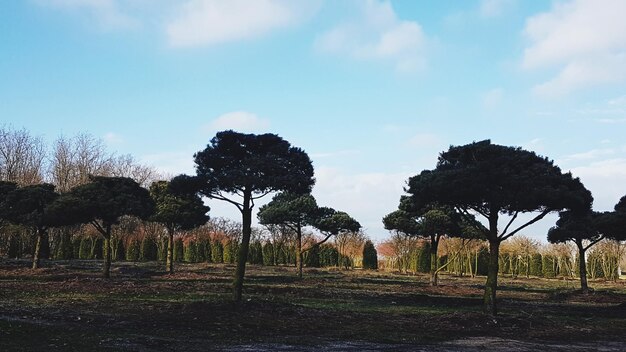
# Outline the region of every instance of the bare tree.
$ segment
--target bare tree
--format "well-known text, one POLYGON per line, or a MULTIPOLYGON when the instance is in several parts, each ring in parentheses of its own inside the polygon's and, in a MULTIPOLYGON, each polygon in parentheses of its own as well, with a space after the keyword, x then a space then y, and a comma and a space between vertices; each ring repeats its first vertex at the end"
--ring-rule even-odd
POLYGON ((14 182, 23 185, 33 185, 43 182, 43 172, 46 153, 46 148, 41 138, 32 136, 26 129, 17 130, 13 130, 3 125, 0 129, 0 180, 14 182))

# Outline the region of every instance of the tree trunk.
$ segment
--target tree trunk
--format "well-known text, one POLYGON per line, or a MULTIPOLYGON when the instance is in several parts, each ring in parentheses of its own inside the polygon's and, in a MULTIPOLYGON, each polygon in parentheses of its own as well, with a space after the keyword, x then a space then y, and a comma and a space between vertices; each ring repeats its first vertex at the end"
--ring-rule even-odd
POLYGON ((33 256, 32 270, 33 269, 38 269, 40 260, 40 256, 42 243, 43 232, 39 227, 36 231, 36 243, 35 250, 33 256))
POLYGON ((236 303, 240 303, 242 299, 243 280, 244 281, 246 263, 248 255, 249 246, 251 235, 251 226, 252 210, 250 205, 251 199, 251 192, 247 190, 244 190, 244 196, 242 210, 242 241, 238 251, 237 266, 233 284, 233 298, 236 303))
POLYGON ((588 295, 589 291, 587 279, 587 275, 585 255, 585 249, 581 241, 575 241, 579 251, 579 265, 581 288, 581 292, 588 295))
POLYGON ((489 240, 490 247, 489 254, 488 275, 484 295, 484 312, 495 316, 497 313, 496 300, 497 280, 499 265, 499 249, 500 243, 499 239, 489 240))
POLYGON ((104 262, 103 267, 103 278, 110 278, 111 256, 111 225, 106 225, 105 229, 106 233, 103 237, 104 237, 103 246, 103 258, 104 262))
POLYGON ((303 276, 302 246, 302 232, 301 227, 298 223, 296 230, 297 237, 296 242, 297 249, 296 247, 296 258, 297 274, 299 278, 302 278, 303 276))
POLYGON ((168 242, 167 246, 166 265, 166 272, 170 274, 174 274, 173 263, 173 258, 174 236, 174 232, 172 228, 168 226, 167 232, 168 230, 168 242))
POLYGON ((438 286, 438 271, 437 273, 438 265, 438 256, 437 258, 438 250, 438 246, 439 240, 435 237, 431 237, 430 256, 430 286, 438 286))

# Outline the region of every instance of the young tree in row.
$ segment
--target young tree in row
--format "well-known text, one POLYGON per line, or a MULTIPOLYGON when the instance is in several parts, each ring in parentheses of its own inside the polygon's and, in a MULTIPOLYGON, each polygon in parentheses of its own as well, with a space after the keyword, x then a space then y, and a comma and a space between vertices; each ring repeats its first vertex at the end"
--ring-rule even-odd
POLYGON ((484 311, 493 315, 497 314, 496 300, 499 248, 501 242, 543 218, 549 213, 566 209, 587 209, 592 200, 591 195, 577 178, 573 178, 570 173, 563 173, 552 161, 520 148, 502 146, 493 144, 488 140, 461 146, 453 146, 447 151, 440 154, 436 169, 426 170, 409 179, 407 191, 416 205, 426 205, 434 202, 456 208, 463 214, 467 216, 472 213, 480 215, 486 219, 489 227, 484 236, 488 239, 490 249, 488 274, 484 296, 484 311), (518 226, 513 225, 518 216, 524 213, 535 213, 534 217, 518 226), (503 228, 498 227, 501 215, 509 215, 503 228))
POLYGON ((475 229, 483 227, 470 215, 466 219, 460 214, 451 208, 442 206, 435 206, 417 207, 412 203, 410 198, 403 196, 400 205, 400 209, 389 214, 383 218, 383 223, 386 229, 391 230, 399 231, 413 237, 422 237, 429 240, 430 262, 430 283, 433 287, 438 285, 438 272, 442 269, 439 265, 438 254, 439 243, 442 237, 446 236, 451 237, 476 238, 480 236, 475 229))
POLYGON ((111 256, 111 237, 112 227, 118 223, 121 217, 126 215, 135 216, 142 219, 146 219, 154 212, 154 203, 148 191, 142 187, 132 179, 123 177, 92 176, 89 183, 78 186, 63 194, 49 207, 49 216, 56 221, 56 225, 91 224, 103 238, 103 275, 106 279, 110 276, 111 256))
POLYGON ((571 211, 559 212, 559 218, 555 226, 550 229, 548 233, 548 241, 551 243, 564 243, 570 241, 574 243, 578 249, 579 263, 579 273, 582 293, 587 294, 589 290, 587 279, 586 254, 588 249, 605 238, 604 230, 606 227, 609 214, 589 211, 579 213, 571 211))
POLYGON ((378 270, 378 261, 377 252, 375 247, 373 243, 369 240, 367 240, 364 245, 363 250, 363 260, 362 265, 363 269, 368 270, 378 270))
POLYGON ((291 146, 289 142, 274 134, 244 134, 228 130, 218 132, 205 149, 195 154, 196 177, 181 175, 171 181, 177 192, 197 192, 212 199, 222 200, 235 205, 242 215, 242 241, 238 251, 236 271, 233 284, 233 297, 236 302, 241 302, 243 284, 251 234, 252 211, 255 200, 277 191, 287 191, 298 194, 309 193, 314 183, 313 168, 310 158, 302 149, 291 146))
POLYGON ((40 184, 36 185, 25 186, 15 189, 7 194, 5 203, 5 216, 12 223, 23 226, 30 230, 35 240, 35 249, 33 255, 32 269, 38 269, 40 260, 42 247, 42 242, 47 241, 47 232, 52 220, 48 215, 48 208, 56 199, 58 195, 51 184, 40 184))
POLYGON ((184 230, 189 230, 205 224, 209 218, 207 214, 211 208, 204 205, 201 198, 196 194, 176 194, 171 191, 167 181, 156 181, 150 187, 150 193, 155 203, 155 212, 149 220, 163 224, 167 230, 168 238, 166 262, 166 270, 169 274, 174 272, 173 263, 173 258, 174 236, 177 231, 184 230))
POLYGON ((319 209, 315 199, 312 195, 308 194, 300 195, 287 192, 281 192, 273 197, 269 203, 261 207, 257 215, 261 225, 282 225, 287 227, 296 233, 296 265, 298 278, 302 278, 302 266, 303 268, 302 257, 303 253, 302 246, 302 231, 303 227, 313 225, 316 221, 319 214, 319 209))

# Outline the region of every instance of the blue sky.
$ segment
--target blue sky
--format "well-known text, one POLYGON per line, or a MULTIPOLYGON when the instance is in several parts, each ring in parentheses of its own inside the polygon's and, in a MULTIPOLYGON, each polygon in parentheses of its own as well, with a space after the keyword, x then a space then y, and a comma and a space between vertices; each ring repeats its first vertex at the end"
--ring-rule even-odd
MULTIPOLYGON (((380 218, 396 208, 406 178, 434 166, 438 152, 448 147, 488 138, 499 144, 521 146, 551 158, 565 170, 571 170, 593 193, 597 210, 609 210, 626 191, 626 21, 626 2, 618 0, 538 1, 495 0, 471 1, 407 1, 162 0, 27 0, 0 2, 0 122, 28 130, 52 142, 57 136, 89 132, 104 139, 111 150, 128 154, 169 174, 193 173, 192 153, 202 149, 217 130, 230 128, 246 132, 274 132, 307 151, 315 163, 317 183, 314 192, 320 204, 347 211, 359 220, 374 240, 386 237, 380 218)), ((554 217, 528 228, 525 234, 542 240, 554 217)), ((212 216, 238 216, 228 205, 211 202, 212 216)))

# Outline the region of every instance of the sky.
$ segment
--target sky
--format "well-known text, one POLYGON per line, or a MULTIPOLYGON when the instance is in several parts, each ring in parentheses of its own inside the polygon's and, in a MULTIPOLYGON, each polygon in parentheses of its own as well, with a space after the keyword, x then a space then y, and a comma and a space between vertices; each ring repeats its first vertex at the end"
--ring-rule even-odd
MULTIPOLYGON (((397 208, 407 178, 425 169, 434 169, 438 154, 451 146, 489 139, 498 144, 523 147, 550 158, 565 171, 570 171, 593 192, 595 210, 610 210, 626 191, 626 1, 618 0, 532 1, 510 0, 454 1, 192 0, 25 0, 0 2, 0 123, 24 129, 51 142, 60 135, 71 136, 85 131, 103 139, 111 151, 131 155, 166 174, 194 173, 193 154, 205 148, 217 131, 228 129, 249 133, 275 133, 309 153, 315 168, 316 183, 313 192, 319 204, 348 212, 362 224, 367 234, 378 242, 388 236, 380 218, 397 208)), ((553 215, 521 232, 542 241, 556 219, 553 215)), ((234 206, 210 200, 211 215, 240 219, 234 206)))

